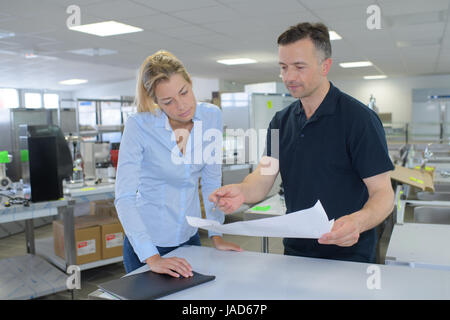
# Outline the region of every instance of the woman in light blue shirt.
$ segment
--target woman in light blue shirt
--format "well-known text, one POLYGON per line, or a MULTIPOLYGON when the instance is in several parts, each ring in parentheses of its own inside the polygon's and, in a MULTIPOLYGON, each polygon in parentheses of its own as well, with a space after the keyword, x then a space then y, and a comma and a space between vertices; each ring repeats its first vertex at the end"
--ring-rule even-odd
MULTIPOLYGON (((116 181, 116 194, 115 205, 126 236, 124 242, 124 264, 127 274, 147 263, 153 272, 168 274, 178 278, 180 274, 185 277, 192 276, 192 268, 185 259, 176 257, 165 258, 161 256, 184 244, 201 245, 198 230, 187 223, 186 216, 201 217, 198 187, 200 177, 206 217, 224 223, 224 212, 213 209, 213 204, 207 200, 209 194, 221 186, 221 150, 222 124, 221 111, 217 106, 206 103, 197 103, 192 90, 192 80, 180 60, 167 51, 159 51, 145 59, 141 67, 138 78, 136 97, 137 113, 127 120, 120 147, 116 181), (206 137, 218 136, 219 148, 217 155, 206 137), (220 154, 220 160, 209 161, 220 154)), ((223 240, 221 234, 208 233, 217 249, 241 251, 240 246, 223 240)))

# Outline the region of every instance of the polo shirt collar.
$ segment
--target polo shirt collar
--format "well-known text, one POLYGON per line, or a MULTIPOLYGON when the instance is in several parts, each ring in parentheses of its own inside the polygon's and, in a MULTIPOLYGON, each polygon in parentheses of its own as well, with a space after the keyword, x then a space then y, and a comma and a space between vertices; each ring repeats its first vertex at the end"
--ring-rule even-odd
MULTIPOLYGON (((336 107, 336 101, 338 96, 339 90, 333 85, 331 81, 329 81, 330 85, 329 91, 327 93, 325 97, 310 119, 317 118, 324 115, 329 115, 334 114, 336 107)), ((300 98, 298 101, 299 103, 299 107, 295 109, 295 114, 298 115, 304 113, 304 109, 302 105, 300 98)))

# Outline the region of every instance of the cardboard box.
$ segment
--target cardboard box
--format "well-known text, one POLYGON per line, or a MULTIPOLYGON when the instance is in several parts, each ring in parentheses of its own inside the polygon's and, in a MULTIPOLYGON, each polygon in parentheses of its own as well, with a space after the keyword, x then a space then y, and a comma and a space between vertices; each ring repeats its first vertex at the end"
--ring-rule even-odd
POLYGON ((424 169, 421 169, 420 166, 415 166, 414 169, 417 170, 423 170, 427 172, 432 176, 434 182, 435 171, 436 167, 432 166, 425 166, 424 169))
POLYGON ((124 255, 123 254, 123 243, 125 235, 124 231, 118 219, 113 218, 102 221, 100 226, 101 228, 102 258, 103 259, 107 259, 124 255))
MULTIPOLYGON (((77 265, 95 261, 102 259, 107 259, 123 255, 123 242, 125 234, 120 222, 117 218, 113 218, 109 216, 94 216, 88 215, 86 216, 75 217, 74 221, 75 225, 75 238, 77 255, 76 260, 77 265)), ((61 220, 53 221, 54 243, 55 254, 65 259, 64 246, 64 227, 61 220)))
MULTIPOLYGON (((101 230, 98 222, 98 218, 89 216, 74 217, 74 228, 76 252, 76 264, 78 265, 83 264, 101 259, 101 230)), ((64 226, 62 220, 53 221, 54 247, 55 254, 65 260, 64 243, 64 226)))
POLYGON ((429 171, 422 171, 414 169, 411 169, 396 165, 394 170, 391 173, 391 179, 416 187, 424 191, 429 191, 434 192, 434 183, 433 172, 429 171))
POLYGON ((117 218, 117 212, 114 205, 114 199, 109 199, 105 200, 99 200, 91 201, 90 204, 90 214, 94 216, 103 217, 112 217, 117 218))

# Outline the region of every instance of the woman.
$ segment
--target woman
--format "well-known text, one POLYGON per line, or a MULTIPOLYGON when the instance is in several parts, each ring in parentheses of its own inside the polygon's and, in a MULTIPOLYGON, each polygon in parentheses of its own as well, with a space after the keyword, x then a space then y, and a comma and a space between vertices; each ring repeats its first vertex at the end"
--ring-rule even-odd
MULTIPOLYGON (((208 195, 221 185, 221 163, 209 164, 174 161, 174 153, 181 159, 187 157, 191 159, 195 151, 203 153, 204 145, 192 142, 202 140, 202 130, 215 129, 222 131, 221 112, 217 106, 205 103, 197 103, 192 90, 192 80, 182 64, 174 55, 166 51, 159 51, 145 59, 139 71, 136 96, 137 113, 128 119, 121 141, 116 180, 116 195, 115 206, 126 235, 123 250, 124 265, 127 273, 147 264, 153 272, 186 277, 193 275, 191 266, 186 260, 178 257, 164 258, 162 256, 182 245, 201 245, 198 230, 187 223, 186 216, 201 216, 201 212, 198 191, 198 182, 201 177, 203 199, 208 199, 208 195), (194 133, 199 136, 193 138, 194 133)), ((216 249, 242 251, 240 247, 235 244, 224 241, 220 234, 209 232, 216 249)), ((206 217, 223 223, 224 215, 222 211, 213 209, 213 203, 207 202, 205 206, 206 217)))

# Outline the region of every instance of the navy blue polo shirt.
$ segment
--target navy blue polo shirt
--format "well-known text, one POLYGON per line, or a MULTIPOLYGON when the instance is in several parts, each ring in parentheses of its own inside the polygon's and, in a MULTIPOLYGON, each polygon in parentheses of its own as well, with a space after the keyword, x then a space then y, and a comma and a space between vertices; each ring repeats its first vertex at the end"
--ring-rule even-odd
MULTIPOLYGON (((272 156, 270 142, 270 129, 279 129, 279 154, 280 172, 284 188, 287 213, 309 208, 320 200, 329 218, 336 219, 362 209, 368 198, 368 191, 362 179, 377 175, 395 169, 389 157, 384 129, 376 113, 357 100, 342 92, 330 82, 330 88, 326 96, 314 114, 307 120, 300 99, 275 114, 269 126, 266 149, 267 155, 272 156)), ((318 243, 317 239, 284 238, 285 253, 303 256, 375 263, 376 233, 374 228, 361 234, 357 243, 350 247, 342 247, 335 245, 323 245, 318 243)))

